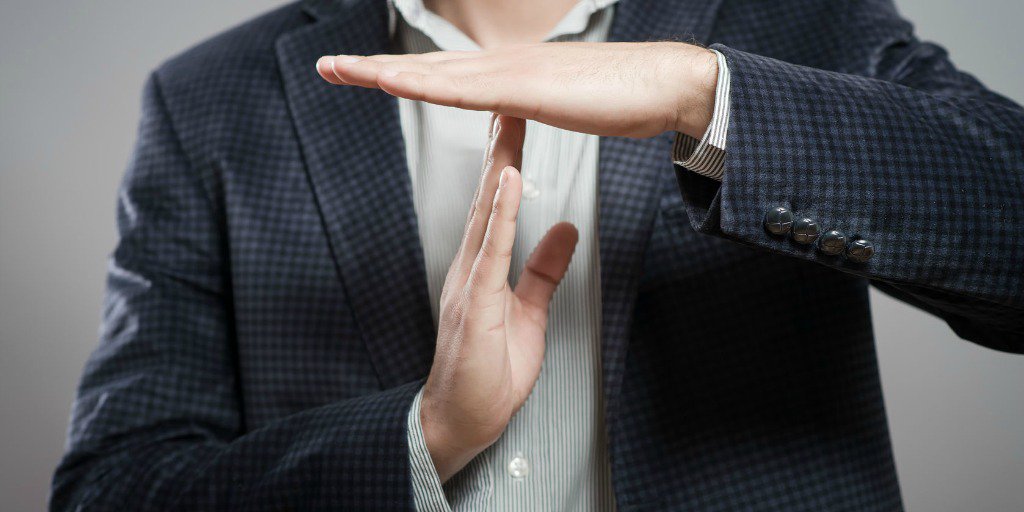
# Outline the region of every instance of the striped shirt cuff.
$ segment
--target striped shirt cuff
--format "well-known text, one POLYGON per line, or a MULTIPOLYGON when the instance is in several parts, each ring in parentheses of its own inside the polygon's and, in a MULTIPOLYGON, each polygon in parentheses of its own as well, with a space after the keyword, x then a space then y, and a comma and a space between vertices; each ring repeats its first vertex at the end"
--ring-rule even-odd
POLYGON ((421 402, 423 393, 422 388, 414 399, 407 421, 408 432, 409 457, 415 509, 418 512, 451 512, 451 510, 425 440, 420 419, 421 402))
POLYGON ((701 140, 678 132, 673 149, 673 162, 687 169, 718 181, 723 180, 724 162, 730 107, 730 75, 724 54, 712 49, 716 53, 719 72, 717 80, 713 117, 701 140))

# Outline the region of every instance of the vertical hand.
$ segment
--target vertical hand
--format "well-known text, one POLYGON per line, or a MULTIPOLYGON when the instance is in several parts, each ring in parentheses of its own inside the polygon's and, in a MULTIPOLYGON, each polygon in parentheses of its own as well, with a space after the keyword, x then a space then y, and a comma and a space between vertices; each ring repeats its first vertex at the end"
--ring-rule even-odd
POLYGON ((427 445, 442 481, 447 480, 500 436, 513 415, 527 399, 539 374, 545 348, 545 333, 550 299, 566 271, 578 238, 576 230, 570 223, 560 223, 550 229, 530 257, 514 291, 509 287, 508 278, 522 188, 519 171, 525 123, 522 119, 496 115, 492 124, 487 154, 460 248, 449 270, 441 296, 439 330, 434 361, 423 392, 421 420, 427 445))

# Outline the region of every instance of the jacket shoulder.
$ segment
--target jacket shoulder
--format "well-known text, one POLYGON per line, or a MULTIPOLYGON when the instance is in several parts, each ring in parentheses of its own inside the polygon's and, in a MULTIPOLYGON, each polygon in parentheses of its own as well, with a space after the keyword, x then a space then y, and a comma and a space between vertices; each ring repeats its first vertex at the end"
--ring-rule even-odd
POLYGON ((275 43, 284 34, 307 25, 311 20, 298 3, 292 3, 268 12, 212 37, 169 59, 155 70, 151 80, 170 119, 171 126, 185 151, 194 163, 220 155, 225 148, 242 146, 251 147, 263 145, 271 130, 288 128, 275 43))
POLYGON ((209 83, 227 79, 240 73, 265 72, 276 69, 274 45, 279 36, 310 21, 299 3, 295 2, 265 13, 207 39, 169 59, 158 67, 155 74, 166 94, 170 94, 182 87, 193 86, 198 83, 209 83))

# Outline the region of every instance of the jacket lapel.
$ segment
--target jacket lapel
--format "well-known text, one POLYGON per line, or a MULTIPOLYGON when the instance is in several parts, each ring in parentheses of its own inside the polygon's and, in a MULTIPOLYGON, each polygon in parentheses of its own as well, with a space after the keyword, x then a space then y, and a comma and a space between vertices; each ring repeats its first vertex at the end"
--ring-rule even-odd
POLYGON ((287 98, 310 180, 347 298, 384 389, 425 376, 429 370, 435 338, 422 256, 405 157, 396 100, 380 91, 334 86, 321 80, 313 67, 318 57, 328 53, 372 54, 389 52, 388 9, 384 0, 356 0, 345 2, 308 2, 306 10, 319 20, 282 36, 276 46, 287 98))
MULTIPOLYGON (((638 285, 641 276, 644 251, 651 233, 665 176, 674 173, 670 156, 672 133, 649 139, 632 139, 603 137, 600 142, 599 171, 599 235, 602 299, 602 356, 605 405, 608 428, 614 437, 618 392, 621 386, 638 285)), ((608 41, 638 41, 671 40, 706 43, 720 0, 619 0, 608 41)))

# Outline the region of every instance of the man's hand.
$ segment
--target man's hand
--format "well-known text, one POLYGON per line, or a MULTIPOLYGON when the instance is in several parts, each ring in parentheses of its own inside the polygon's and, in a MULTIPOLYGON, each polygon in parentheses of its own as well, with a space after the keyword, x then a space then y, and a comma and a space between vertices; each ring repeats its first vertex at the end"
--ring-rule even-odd
POLYGON ((714 53, 698 46, 673 42, 648 43, 550 43, 516 46, 481 52, 436 52, 427 54, 323 57, 317 63, 318 73, 333 84, 378 88, 399 97, 473 110, 484 110, 537 121, 563 129, 600 135, 646 137, 673 130, 698 138, 702 137, 713 115, 715 89, 718 69, 714 53))
POLYGON ((496 116, 492 126, 486 159, 460 248, 450 268, 441 294, 439 329, 434 362, 423 391, 421 421, 427 445, 442 482, 447 480, 499 437, 514 414, 527 399, 539 374, 545 349, 545 335, 549 301, 566 271, 579 236, 572 224, 560 223, 551 228, 529 258, 515 290, 510 289, 508 277, 522 188, 519 170, 525 123, 522 119, 496 116))

